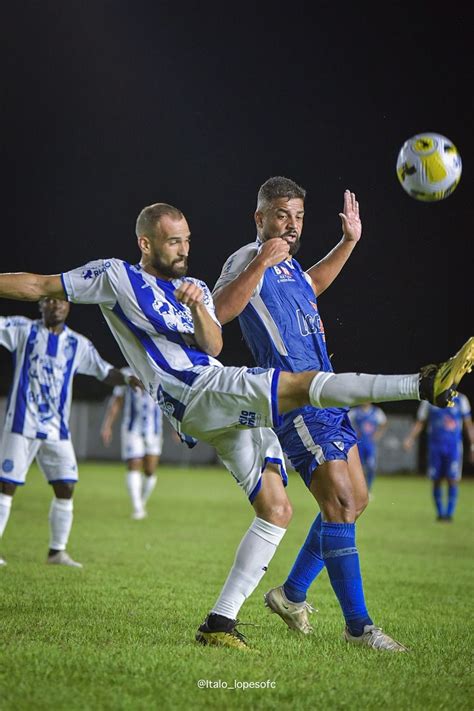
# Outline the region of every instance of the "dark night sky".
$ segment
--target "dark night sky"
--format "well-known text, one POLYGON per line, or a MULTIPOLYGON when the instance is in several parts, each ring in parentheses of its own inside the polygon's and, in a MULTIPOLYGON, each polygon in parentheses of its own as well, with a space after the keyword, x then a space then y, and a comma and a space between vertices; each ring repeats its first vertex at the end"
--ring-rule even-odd
MULTIPOLYGON (((227 255, 254 237, 253 214, 258 186, 272 174, 291 176, 307 188, 306 220, 299 260, 305 267, 321 258, 339 240, 343 190, 349 186, 359 197, 364 229, 362 241, 339 279, 319 300, 336 371, 412 372, 426 362, 446 359, 471 333, 473 146, 472 82, 469 78, 471 19, 456 6, 444 15, 419 2, 402 11, 398 4, 383 4, 383 15, 369 15, 354 3, 296 3, 279 12, 275 3, 240 4, 226 10, 226 4, 100 1, 27 2, 11 7, 2 22, 3 112, 3 243, 1 271, 60 272, 102 256, 139 260, 134 235, 135 216, 145 204, 165 200, 184 210, 194 237, 189 272, 213 285, 227 255), (412 134, 431 130, 449 136, 463 157, 463 179, 453 196, 438 204, 420 204, 401 191, 394 168, 399 147, 412 134)), ((123 360, 96 307, 73 306, 68 324, 92 338, 104 357, 122 366, 123 360)), ((227 364, 252 363, 236 324, 225 327, 222 361, 227 364)), ((2 301, 0 314, 37 315, 37 305, 2 301)), ((11 371, 9 353, 0 349, 0 395, 6 392, 11 371)), ((103 387, 81 377, 75 397, 104 395, 103 387)), ((474 401, 474 375, 467 377, 463 390, 474 401)))

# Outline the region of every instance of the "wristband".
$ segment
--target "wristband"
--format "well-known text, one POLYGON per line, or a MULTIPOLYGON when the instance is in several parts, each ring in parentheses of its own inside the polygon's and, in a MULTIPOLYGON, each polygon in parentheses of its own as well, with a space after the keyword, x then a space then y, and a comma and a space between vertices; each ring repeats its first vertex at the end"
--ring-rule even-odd
POLYGON ((126 385, 130 385, 130 380, 132 376, 127 372, 127 368, 121 368, 120 371, 124 378, 124 380, 126 385))

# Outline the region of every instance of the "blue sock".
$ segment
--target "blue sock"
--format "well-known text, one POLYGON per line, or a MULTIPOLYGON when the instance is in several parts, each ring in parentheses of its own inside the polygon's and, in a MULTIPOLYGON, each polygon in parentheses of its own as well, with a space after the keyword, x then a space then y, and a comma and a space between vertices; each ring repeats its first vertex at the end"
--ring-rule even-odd
POLYGON ((358 553, 355 543, 355 523, 336 523, 322 522, 321 535, 323 557, 333 589, 340 603, 349 632, 354 636, 359 636, 363 634, 364 626, 373 624, 366 607, 364 596, 358 553))
POLYGON ((441 486, 437 481, 433 485, 433 496, 438 516, 442 517, 444 514, 442 496, 442 490, 441 486))
POLYGON ((448 516, 452 516, 454 513, 456 507, 458 496, 459 491, 459 487, 457 483, 451 482, 450 481, 448 489, 448 502, 446 514, 448 516))
POLYGON ((307 538, 300 551, 284 585, 284 592, 287 598, 294 602, 303 602, 306 598, 307 591, 314 580, 324 567, 324 562, 321 551, 321 514, 319 514, 313 523, 309 531, 307 538))

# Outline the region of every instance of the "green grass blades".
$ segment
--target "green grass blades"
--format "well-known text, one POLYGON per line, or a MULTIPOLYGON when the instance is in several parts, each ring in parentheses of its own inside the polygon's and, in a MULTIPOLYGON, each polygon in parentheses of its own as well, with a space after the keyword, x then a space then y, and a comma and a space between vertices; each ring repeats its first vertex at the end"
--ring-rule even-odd
POLYGON ((341 640, 343 620, 325 571, 314 584, 307 599, 320 611, 311 617, 316 632, 310 637, 297 636, 263 606, 263 592, 283 582, 317 509, 296 473, 290 473, 289 494, 294 506, 294 519, 261 584, 242 609, 239 618, 254 625, 242 628, 255 652, 199 647, 193 636, 215 600, 232 563, 236 547, 254 515, 229 473, 220 469, 159 468, 158 484, 148 504, 148 519, 131 521, 122 465, 82 463, 75 498, 75 520, 68 549, 72 556, 84 564, 84 570, 45 565, 48 541, 47 513, 52 492, 34 466, 24 487, 16 493, 10 519, 0 550, 9 564, 0 571, 1 601, 0 640, 0 707, 3 711, 46 710, 261 709, 384 709, 397 710, 472 709, 470 681, 472 599, 473 481, 462 481, 458 509, 453 523, 436 523, 428 481, 420 477, 380 477, 375 481, 374 498, 358 524, 358 539, 368 609, 375 622, 412 650, 410 654, 392 654, 351 647, 341 640))

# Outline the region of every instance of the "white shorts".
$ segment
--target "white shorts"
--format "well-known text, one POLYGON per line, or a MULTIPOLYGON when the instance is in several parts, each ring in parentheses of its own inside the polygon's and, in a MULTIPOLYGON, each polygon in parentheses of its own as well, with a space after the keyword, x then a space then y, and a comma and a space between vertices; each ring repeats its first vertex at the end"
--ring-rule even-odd
POLYGON ((142 459, 145 455, 156 456, 160 456, 162 451, 162 446, 163 440, 162 433, 158 434, 148 434, 144 436, 124 428, 121 430, 121 452, 122 460, 125 461, 132 459, 142 459))
POLYGON ((206 370, 195 382, 196 389, 190 402, 186 406, 182 422, 182 431, 214 446, 223 463, 252 502, 260 489, 262 472, 269 462, 278 465, 283 482, 286 487, 287 479, 283 453, 278 439, 271 427, 278 423, 277 388, 279 371, 274 369, 263 369, 227 367, 206 370))
POLYGON ((185 407, 182 419, 182 431, 204 441, 209 441, 209 437, 228 428, 251 428, 272 427, 279 422, 277 391, 279 369, 268 369, 237 367, 216 368, 206 368, 193 384, 191 397, 185 407))
POLYGON ((51 441, 39 439, 31 439, 15 433, 3 432, 0 447, 0 481, 5 481, 22 486, 25 482, 27 473, 35 457, 49 484, 59 481, 75 483, 78 479, 78 469, 75 454, 71 440, 65 440, 51 441))

